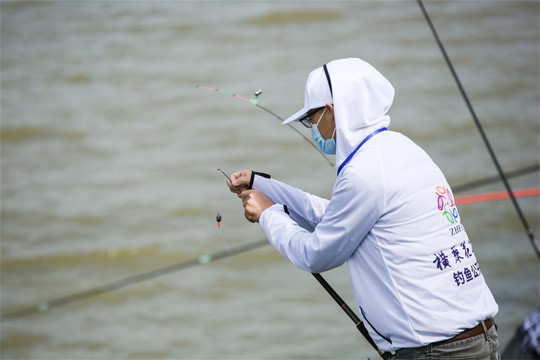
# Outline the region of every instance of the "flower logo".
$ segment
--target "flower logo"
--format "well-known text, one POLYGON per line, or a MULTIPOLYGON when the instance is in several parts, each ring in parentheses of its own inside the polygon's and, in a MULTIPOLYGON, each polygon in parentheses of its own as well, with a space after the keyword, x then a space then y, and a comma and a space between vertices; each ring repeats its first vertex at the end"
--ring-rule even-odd
POLYGON ((448 221, 452 224, 459 222, 459 216, 457 208, 452 195, 451 191, 443 186, 437 186, 436 189, 437 200, 438 210, 441 211, 443 216, 445 216, 448 221))

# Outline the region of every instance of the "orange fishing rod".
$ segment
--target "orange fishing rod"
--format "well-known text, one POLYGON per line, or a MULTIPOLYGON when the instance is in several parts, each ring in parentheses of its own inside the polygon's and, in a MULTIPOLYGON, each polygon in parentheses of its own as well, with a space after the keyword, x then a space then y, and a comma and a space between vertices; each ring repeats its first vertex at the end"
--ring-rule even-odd
MULTIPOLYGON (((494 201, 499 200, 507 199, 512 196, 507 191, 501 191, 497 192, 494 192, 478 194, 463 196, 456 197, 455 200, 456 204, 460 205, 473 203, 494 201)), ((525 197, 540 196, 540 186, 535 188, 529 188, 525 189, 513 190, 513 196, 516 198, 525 197)))

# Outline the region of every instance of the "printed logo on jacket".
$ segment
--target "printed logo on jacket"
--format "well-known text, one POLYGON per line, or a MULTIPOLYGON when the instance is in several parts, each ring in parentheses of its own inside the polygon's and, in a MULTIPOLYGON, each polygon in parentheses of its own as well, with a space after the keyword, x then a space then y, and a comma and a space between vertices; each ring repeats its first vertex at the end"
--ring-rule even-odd
POLYGON ((479 277, 481 273, 480 268, 475 258, 470 241, 466 235, 463 225, 461 225, 458 211, 452 194, 450 190, 443 186, 437 186, 435 190, 437 204, 437 208, 450 224, 449 230, 450 236, 465 235, 460 242, 448 249, 441 250, 434 253, 433 265, 439 271, 443 271, 447 269, 452 271, 451 275, 456 286, 463 286, 479 277), (471 265, 470 261, 475 261, 471 265), (468 263, 466 266, 462 263, 468 263))

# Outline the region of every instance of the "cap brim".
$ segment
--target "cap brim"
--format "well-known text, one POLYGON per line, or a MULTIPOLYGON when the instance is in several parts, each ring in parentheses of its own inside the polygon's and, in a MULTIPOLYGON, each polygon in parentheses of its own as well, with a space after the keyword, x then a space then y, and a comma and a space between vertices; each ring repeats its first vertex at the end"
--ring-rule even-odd
POLYGON ((306 116, 309 109, 304 107, 288 118, 282 122, 283 125, 288 124, 292 122, 297 121, 303 117, 306 116))

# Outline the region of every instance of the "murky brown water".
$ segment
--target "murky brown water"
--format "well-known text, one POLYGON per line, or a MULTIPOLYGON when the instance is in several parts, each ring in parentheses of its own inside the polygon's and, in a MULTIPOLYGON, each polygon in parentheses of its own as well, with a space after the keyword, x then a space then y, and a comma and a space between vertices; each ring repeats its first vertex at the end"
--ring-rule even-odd
MULTIPOLYGON (((260 104, 285 117, 297 110, 303 100, 303 87, 309 71, 332 59, 351 56, 364 58, 382 71, 396 87, 396 98, 391 113, 393 129, 405 133, 427 150, 454 185, 497 173, 415 1, 301 2, 36 2, 2 1, 1 6, 1 314, 121 279, 226 249, 215 223, 216 212, 223 214, 221 232, 230 248, 265 238, 259 227, 245 221, 239 201, 226 190, 219 167, 231 173, 242 168, 256 169, 321 196, 329 195, 336 173, 304 140, 264 111, 232 97, 195 88, 199 84, 217 87, 249 97, 261 87, 260 104)), ((377 358, 349 320, 311 276, 293 267, 268 246, 250 252, 176 272, 103 295, 1 324, 1 352, 4 359, 144 358, 223 359, 377 358)), ((428 9, 504 169, 511 170, 539 162, 539 26, 537 1, 426 2, 428 9)), ((485 275, 500 306, 499 330, 503 347, 519 323, 539 305, 538 262, 509 200, 461 206, 460 212, 485 275)), ((346 268, 337 269, 325 276, 354 308, 346 268)), ((526 198, 519 201, 535 232, 539 236, 539 198, 526 198)), ((515 189, 540 185, 537 173, 511 180, 515 189)), ((471 193, 502 190, 502 184, 474 189, 471 193)))

